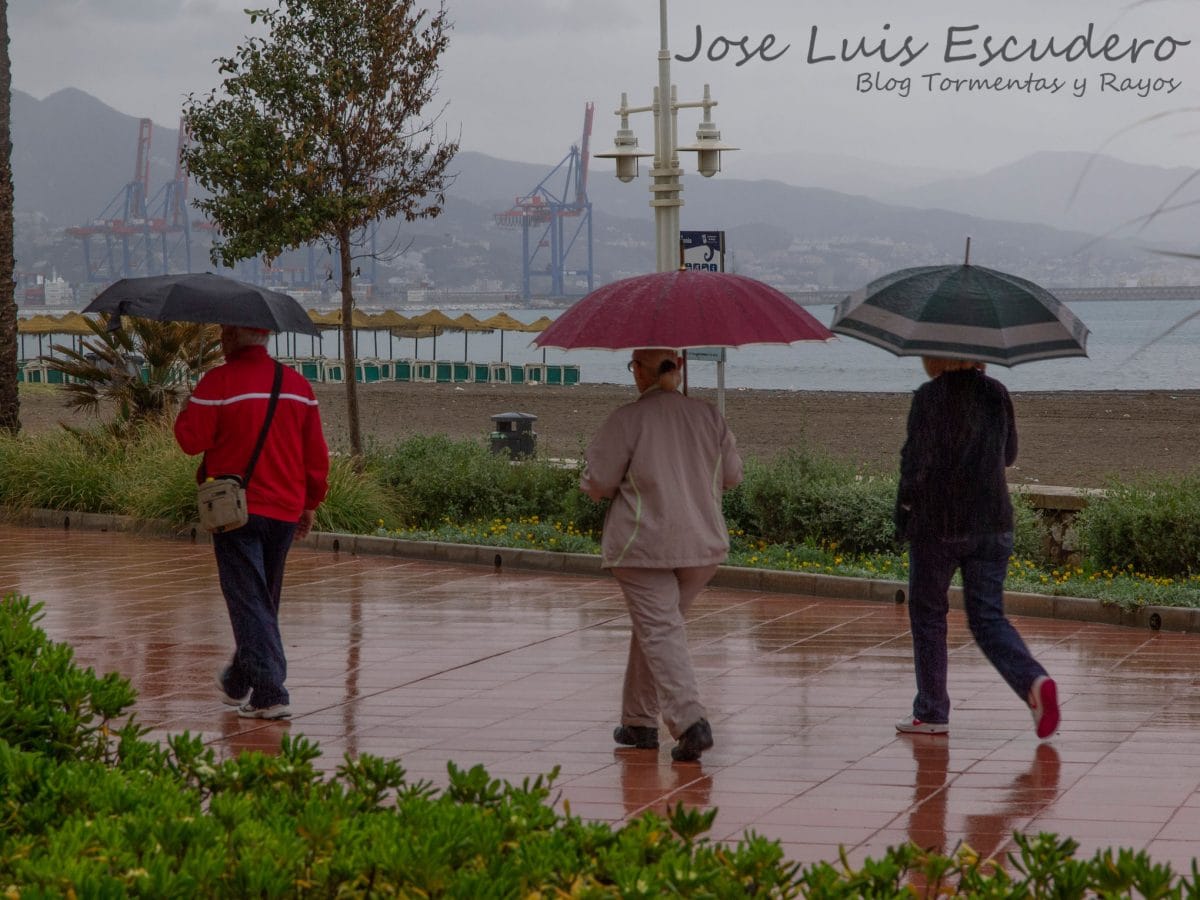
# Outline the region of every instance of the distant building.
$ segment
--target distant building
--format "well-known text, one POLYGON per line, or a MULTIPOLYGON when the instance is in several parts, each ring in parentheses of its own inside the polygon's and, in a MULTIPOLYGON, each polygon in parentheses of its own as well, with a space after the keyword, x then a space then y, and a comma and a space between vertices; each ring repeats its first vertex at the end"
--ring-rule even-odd
POLYGON ((75 293, 71 284, 56 274, 50 279, 43 282, 44 302, 47 307, 73 307, 75 303, 75 293))

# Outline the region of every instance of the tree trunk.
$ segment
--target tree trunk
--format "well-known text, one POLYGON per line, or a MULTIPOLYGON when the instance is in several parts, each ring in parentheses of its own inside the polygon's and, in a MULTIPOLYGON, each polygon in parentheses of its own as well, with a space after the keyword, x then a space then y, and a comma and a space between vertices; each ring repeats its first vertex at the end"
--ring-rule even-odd
POLYGON ((18 383, 18 350, 17 311, 13 278, 15 266, 14 253, 13 187, 11 161, 11 71, 7 9, 7 0, 0 0, 0 428, 15 434, 20 430, 18 383))
POLYGON ((354 303, 352 293, 352 262, 350 250, 350 231, 344 230, 338 238, 341 271, 342 319, 341 327, 345 370, 346 404, 350 446, 355 468, 360 469, 362 465, 362 441, 357 391, 356 364, 352 315, 354 303))

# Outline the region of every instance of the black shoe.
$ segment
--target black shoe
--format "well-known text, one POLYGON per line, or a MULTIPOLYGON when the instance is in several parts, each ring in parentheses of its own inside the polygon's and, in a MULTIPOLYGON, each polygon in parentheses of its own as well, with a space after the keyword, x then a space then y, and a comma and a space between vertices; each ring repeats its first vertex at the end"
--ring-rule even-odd
POLYGON ((677 744, 671 751, 672 758, 676 761, 693 761, 698 760, 703 752, 711 748, 714 743, 711 728, 707 720, 702 718, 693 724, 681 735, 677 744))
POLYGON ((613 736, 615 743, 640 749, 657 749, 659 746, 658 729, 653 727, 620 725, 614 731, 613 736))

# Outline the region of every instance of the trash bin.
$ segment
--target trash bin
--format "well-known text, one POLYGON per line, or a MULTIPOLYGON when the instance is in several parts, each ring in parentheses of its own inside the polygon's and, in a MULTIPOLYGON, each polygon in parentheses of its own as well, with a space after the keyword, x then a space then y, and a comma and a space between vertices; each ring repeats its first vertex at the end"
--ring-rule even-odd
POLYGON ((508 412, 491 416, 494 426, 491 436, 490 448, 492 453, 497 454, 507 452, 510 458, 533 457, 536 453, 536 443, 537 435, 532 428, 538 417, 534 414, 521 412, 508 412))

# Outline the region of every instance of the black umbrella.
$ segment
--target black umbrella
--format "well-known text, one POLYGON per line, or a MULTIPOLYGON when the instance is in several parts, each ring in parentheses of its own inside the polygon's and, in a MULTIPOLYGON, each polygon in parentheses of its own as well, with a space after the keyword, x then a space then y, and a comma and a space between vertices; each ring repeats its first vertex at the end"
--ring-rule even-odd
POLYGON ((300 304, 290 295, 210 273, 154 276, 122 279, 104 290, 85 308, 84 312, 105 313, 115 317, 125 315, 164 321, 180 321, 229 325, 263 329, 275 332, 290 332, 319 335, 318 330, 300 304))
POLYGON ((955 266, 930 266, 905 269, 883 276, 845 299, 836 307, 831 331, 870 342, 897 355, 964 358, 1007 366, 1041 359, 1086 356, 1087 328, 1065 305, 1044 288, 1016 276, 966 263, 955 266))

